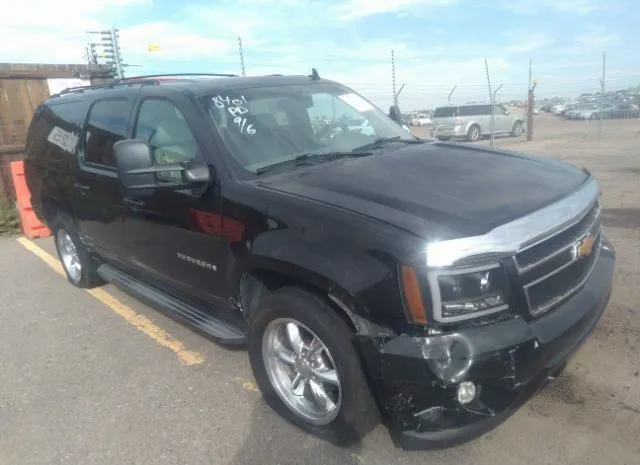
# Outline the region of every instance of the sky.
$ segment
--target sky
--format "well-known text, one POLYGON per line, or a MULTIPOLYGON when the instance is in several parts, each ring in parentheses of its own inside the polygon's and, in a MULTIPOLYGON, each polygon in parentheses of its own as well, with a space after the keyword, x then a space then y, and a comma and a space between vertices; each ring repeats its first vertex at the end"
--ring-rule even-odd
POLYGON ((124 62, 138 66, 125 68, 127 75, 180 72, 241 73, 237 36, 242 37, 247 75, 280 74, 308 74, 314 66, 322 76, 348 85, 384 109, 391 103, 393 93, 391 51, 395 56, 396 89, 405 84, 398 99, 402 110, 429 108, 446 103, 453 86, 452 103, 489 100, 485 58, 493 90, 502 85, 497 100, 526 99, 529 58, 532 62, 532 78, 538 81, 536 96, 570 95, 599 91, 603 57, 606 51, 606 89, 614 90, 640 84, 640 15, 637 0, 285 0, 21 0, 4 9, 0 17, 0 62, 41 63, 84 63, 85 44, 92 39, 85 31, 118 27, 124 62), (156 45, 160 50, 149 52, 148 45, 156 45))

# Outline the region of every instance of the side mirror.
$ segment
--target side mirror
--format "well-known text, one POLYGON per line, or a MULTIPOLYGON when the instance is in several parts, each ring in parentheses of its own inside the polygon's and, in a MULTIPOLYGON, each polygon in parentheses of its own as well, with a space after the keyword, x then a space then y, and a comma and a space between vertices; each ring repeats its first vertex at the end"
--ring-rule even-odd
POLYGON ((389 117, 393 120, 397 122, 398 124, 402 124, 402 118, 400 108, 396 105, 392 105, 390 108, 389 113, 389 117))
POLYGON ((158 189, 181 189, 193 187, 194 185, 208 182, 210 178, 208 165, 198 162, 185 162, 155 165, 150 147, 144 140, 122 140, 114 144, 116 168, 121 186, 129 196, 143 195, 158 189), (180 177, 174 182, 159 182, 157 177, 159 173, 173 174, 178 173, 180 177))

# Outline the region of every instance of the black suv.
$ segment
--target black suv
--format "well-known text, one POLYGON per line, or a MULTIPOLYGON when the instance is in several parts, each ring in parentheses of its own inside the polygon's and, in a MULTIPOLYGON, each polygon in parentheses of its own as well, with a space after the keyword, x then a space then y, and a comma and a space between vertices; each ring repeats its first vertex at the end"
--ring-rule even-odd
POLYGON ((474 438, 503 421, 559 372, 592 331, 606 307, 612 287, 615 252, 603 236, 598 184, 588 172, 554 160, 465 144, 424 142, 401 128, 397 106, 389 117, 355 92, 315 73, 311 76, 143 78, 118 81, 108 85, 73 89, 49 99, 37 109, 27 138, 26 173, 33 204, 40 218, 54 231, 58 252, 71 284, 88 288, 109 280, 224 345, 246 344, 256 381, 267 403, 283 416, 311 433, 339 444, 356 442, 384 417, 398 443, 405 448, 445 447, 474 438), (352 119, 364 120, 367 131, 347 126, 352 119))

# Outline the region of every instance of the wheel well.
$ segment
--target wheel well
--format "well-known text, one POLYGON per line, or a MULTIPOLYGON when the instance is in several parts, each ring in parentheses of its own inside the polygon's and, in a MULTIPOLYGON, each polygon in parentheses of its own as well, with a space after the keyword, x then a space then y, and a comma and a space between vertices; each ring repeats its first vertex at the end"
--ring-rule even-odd
POLYGON ((298 287, 315 294, 324 300, 332 310, 344 320, 354 333, 356 329, 354 322, 347 313, 328 297, 328 293, 319 287, 303 280, 284 274, 268 270, 253 270, 246 273, 241 277, 239 289, 239 296, 243 311, 247 318, 266 296, 280 288, 287 287, 298 287))

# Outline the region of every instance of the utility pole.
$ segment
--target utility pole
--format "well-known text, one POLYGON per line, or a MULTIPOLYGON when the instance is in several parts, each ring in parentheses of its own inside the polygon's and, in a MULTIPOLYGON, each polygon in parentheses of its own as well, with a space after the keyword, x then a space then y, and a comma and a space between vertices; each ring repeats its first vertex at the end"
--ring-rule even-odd
POLYGON ((532 81, 532 61, 530 57, 529 62, 529 73, 527 89, 528 94, 527 103, 527 115, 526 140, 531 142, 533 135, 533 109, 534 101, 533 92, 532 81))
POLYGON ((105 49, 107 57, 110 51, 111 52, 117 75, 120 79, 124 79, 124 75, 123 66, 119 44, 119 36, 117 28, 111 28, 109 32, 110 43, 105 49))
POLYGON ((394 51, 392 48, 391 53, 392 77, 392 84, 393 100, 393 104, 397 106, 398 104, 398 94, 396 91, 396 79, 395 62, 394 51))
POLYGON ((600 80, 600 89, 599 108, 598 131, 598 140, 601 140, 602 134, 602 109, 604 97, 605 87, 605 70, 606 56, 606 52, 603 52, 602 63, 602 76, 600 80))
POLYGON ((533 81, 532 85, 530 85, 528 92, 527 118, 527 130, 526 141, 533 141, 533 107, 535 103, 534 93, 537 82, 533 81))
POLYGON ((495 90, 492 95, 492 110, 491 131, 491 146, 495 145, 494 144, 494 126, 495 114, 496 96, 499 91, 503 86, 503 84, 500 84, 495 90))
POLYGON ((454 85, 449 94, 448 95, 448 104, 451 105, 451 97, 455 90, 456 90, 457 86, 458 85, 454 85))
POLYGON ((104 59, 106 64, 111 66, 116 77, 120 79, 124 79, 124 66, 122 58, 121 51, 119 44, 119 36, 118 29, 112 28, 108 30, 96 31, 86 31, 90 34, 97 34, 100 38, 100 42, 88 44, 97 62, 96 46, 100 46, 102 50, 104 59))
POLYGON ((89 66, 98 64, 98 54, 96 50, 96 44, 91 43, 86 45, 86 52, 87 62, 89 66))
POLYGON ((246 77, 245 65, 243 48, 241 36, 238 36, 238 44, 239 50, 240 62, 242 74, 243 77, 246 77))
POLYGON ((491 134, 491 145, 493 145, 494 131, 495 107, 493 100, 493 93, 492 93, 490 77, 487 58, 485 61, 485 68, 488 86, 490 100, 491 108, 491 122, 490 126, 491 134))

